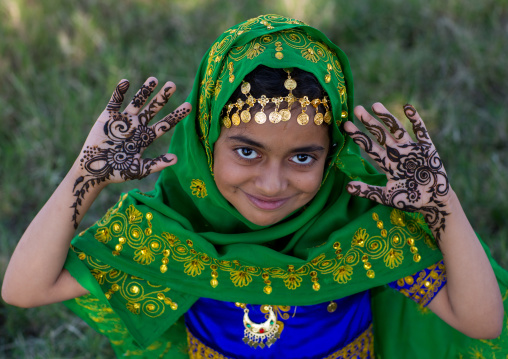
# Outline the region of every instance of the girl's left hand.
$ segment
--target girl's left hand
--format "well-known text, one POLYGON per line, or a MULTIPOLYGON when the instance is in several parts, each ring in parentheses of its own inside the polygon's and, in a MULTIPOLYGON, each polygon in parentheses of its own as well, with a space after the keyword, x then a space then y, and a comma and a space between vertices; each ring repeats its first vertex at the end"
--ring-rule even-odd
POLYGON ((433 143, 430 138, 423 122, 414 107, 408 104, 404 106, 405 115, 411 123, 417 142, 413 140, 401 124, 381 103, 377 103, 372 106, 373 111, 383 122, 390 132, 361 106, 355 107, 355 115, 365 126, 368 131, 376 137, 377 143, 360 130, 351 122, 345 122, 344 128, 348 135, 375 161, 386 174, 388 181, 385 187, 372 186, 358 181, 353 181, 348 184, 347 190, 351 194, 373 200, 381 204, 398 208, 405 211, 417 211, 423 213, 427 223, 438 240, 445 227, 445 218, 448 214, 448 204, 452 191, 442 162, 433 143))

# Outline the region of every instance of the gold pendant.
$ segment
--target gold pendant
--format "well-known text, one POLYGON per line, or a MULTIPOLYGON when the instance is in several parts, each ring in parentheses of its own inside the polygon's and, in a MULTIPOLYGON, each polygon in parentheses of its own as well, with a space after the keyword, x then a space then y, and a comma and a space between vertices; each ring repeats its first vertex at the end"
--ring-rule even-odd
POLYGON ((325 123, 330 124, 332 119, 332 115, 330 111, 326 111, 325 116, 324 114, 324 119, 325 123))
POLYGON ((240 115, 239 117, 238 113, 234 113, 231 120, 232 120, 233 125, 238 126, 240 123, 240 115))
POLYGON ((265 123, 266 121, 266 114, 263 112, 257 112, 255 116, 255 119, 256 123, 261 124, 265 123))
POLYGON ((309 117, 305 112, 304 114, 303 112, 299 114, 297 118, 297 122, 301 125, 306 125, 309 121, 309 117))
POLYGON ((291 117, 291 113, 288 109, 284 109, 279 112, 279 113, 281 116, 281 120, 284 121, 288 121, 291 117))
POLYGON ((244 123, 248 123, 251 119, 251 115, 249 111, 245 110, 243 110, 240 115, 241 119, 244 123))
POLYGON ((278 123, 280 122, 282 117, 280 113, 275 110, 270 113, 269 118, 270 122, 275 123, 273 124, 278 123))
POLYGON ((269 347, 280 337, 279 326, 276 319, 277 319, 272 306, 268 306, 269 312, 268 319, 262 323, 256 323, 252 322, 248 315, 249 309, 245 308, 243 322, 245 328, 243 342, 254 348, 260 347, 264 348, 266 344, 269 347))
POLYGON ((316 113, 315 117, 314 118, 314 123, 317 125, 321 125, 323 122, 324 117, 322 113, 316 113))
POLYGON ((223 118, 223 123, 226 128, 230 128, 231 126, 231 119, 230 121, 229 116, 228 118, 227 116, 223 118))
POLYGON ((294 90, 297 86, 297 84, 295 80, 291 78, 289 78, 285 80, 284 85, 285 88, 290 91, 294 90))

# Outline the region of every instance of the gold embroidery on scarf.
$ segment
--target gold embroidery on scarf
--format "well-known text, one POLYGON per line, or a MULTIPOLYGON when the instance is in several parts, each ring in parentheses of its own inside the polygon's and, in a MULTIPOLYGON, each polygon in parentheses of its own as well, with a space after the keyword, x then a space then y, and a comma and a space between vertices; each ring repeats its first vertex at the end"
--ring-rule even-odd
MULTIPOLYGON (((93 321, 98 332, 108 337, 114 347, 118 348, 124 346, 132 347, 130 334, 120 318, 110 307, 100 301, 92 295, 88 294, 74 299, 77 305, 86 310, 88 317, 93 321)), ((153 357, 157 357, 161 358, 168 352, 172 345, 170 341, 156 341, 145 349, 129 350, 124 351, 123 356, 140 356, 149 354, 153 357)))
POLYGON ((207 193, 205 184, 206 183, 201 180, 197 179, 192 179, 190 188, 192 191, 192 195, 193 195, 199 198, 203 198, 207 196, 207 193))
MULTIPOLYGON (((91 273, 97 281, 105 290, 105 295, 108 300, 112 300, 113 296, 120 295, 123 300, 127 309, 134 314, 138 314, 142 313, 150 317, 157 317, 163 314, 167 305, 173 310, 178 309, 178 304, 165 295, 171 290, 169 288, 154 284, 141 278, 133 276, 109 266, 94 258, 76 250, 72 245, 71 248, 77 254, 79 259, 85 262, 91 273)), ((148 262, 137 262, 146 265, 148 262)))
MULTIPOLYGON (((324 359, 351 359, 355 358, 360 359, 364 359, 374 357, 374 346, 372 325, 350 343, 336 352, 329 355, 324 359)), ((188 352, 190 359, 230 359, 213 349, 207 346, 198 339, 187 329, 187 337, 189 350, 188 352)))
POLYGON ((446 274, 444 262, 441 261, 427 268, 429 270, 428 274, 425 270, 420 271, 416 279, 412 276, 408 276, 397 281, 397 285, 401 288, 404 288, 405 284, 412 286, 407 289, 400 289, 398 290, 407 297, 410 298, 422 306, 427 306, 437 293, 443 282, 446 281, 446 274))
MULTIPOLYGON (((117 212, 108 216, 107 221, 101 220, 101 225, 95 232, 103 234, 95 237, 99 241, 103 241, 104 235, 108 232, 109 239, 118 238, 118 243, 115 247, 114 255, 129 256, 141 266, 157 265, 162 273, 167 272, 169 262, 172 261, 173 270, 179 270, 192 277, 198 277, 205 273, 211 273, 212 279, 210 283, 213 288, 219 287, 218 277, 229 278, 234 287, 247 287, 256 280, 264 281, 264 293, 268 295, 272 293, 272 282, 274 278, 282 281, 288 290, 294 290, 305 285, 317 290, 325 283, 327 277, 340 284, 348 283, 352 279, 357 267, 363 267, 368 278, 375 278, 374 266, 382 264, 389 269, 397 268, 405 261, 404 252, 412 254, 412 260, 418 262, 421 258, 415 245, 419 241, 431 241, 429 235, 422 229, 420 216, 407 214, 397 209, 391 210, 390 221, 393 226, 388 231, 376 212, 372 214, 372 219, 376 222, 379 234, 370 233, 364 228, 360 228, 354 233, 348 247, 348 242, 334 242, 331 249, 332 255, 323 252, 310 261, 298 267, 290 264, 287 268, 275 267, 261 267, 242 265, 238 260, 227 261, 214 258, 203 252, 190 239, 182 240, 175 235, 167 232, 157 233, 147 232, 145 227, 151 228, 151 221, 155 215, 149 212, 145 216, 146 224, 138 223, 127 224, 130 219, 139 217, 133 205, 125 210, 117 212), (180 268, 173 262, 181 262, 180 268), (224 277, 219 272, 226 273, 224 277)), ((99 282, 126 286, 126 274, 113 270, 108 266, 103 267, 95 262, 88 265, 94 270, 93 274, 99 282)), ((138 294, 121 287, 113 287, 106 293, 110 298, 118 292, 131 302, 138 303, 138 297, 131 295, 138 294)), ((83 253, 77 253, 82 260, 89 258, 83 253)), ((156 291, 149 291, 150 295, 155 295, 156 291)), ((141 309, 132 306, 131 311, 141 309)))
POLYGON ((97 329, 100 333, 106 335, 116 346, 120 346, 124 344, 124 340, 129 338, 130 335, 128 331, 123 325, 121 320, 113 311, 110 307, 100 301, 92 295, 88 294, 74 299, 77 305, 87 310, 86 313, 92 321, 96 323, 97 329))

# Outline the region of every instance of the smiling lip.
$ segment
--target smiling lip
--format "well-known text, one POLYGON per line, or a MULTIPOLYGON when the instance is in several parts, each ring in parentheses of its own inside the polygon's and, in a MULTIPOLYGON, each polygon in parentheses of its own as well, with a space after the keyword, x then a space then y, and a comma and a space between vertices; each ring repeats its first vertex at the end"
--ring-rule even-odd
POLYGON ((275 210, 281 207, 287 202, 289 198, 261 198, 253 196, 244 192, 249 200, 253 203, 255 207, 256 207, 263 210, 275 210))

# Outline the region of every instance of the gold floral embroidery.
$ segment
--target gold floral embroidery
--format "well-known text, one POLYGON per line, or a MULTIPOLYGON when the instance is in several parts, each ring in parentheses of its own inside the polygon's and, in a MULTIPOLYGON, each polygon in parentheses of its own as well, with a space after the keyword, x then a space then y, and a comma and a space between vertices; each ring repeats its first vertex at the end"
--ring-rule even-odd
MULTIPOLYGON (((193 277, 200 275, 203 269, 204 269, 204 265, 202 261, 196 256, 191 259, 184 262, 184 272, 189 275, 193 277)), ((181 248, 183 247, 178 247, 181 248)))
POLYGON ((239 270, 241 271, 232 271, 230 272, 230 276, 231 280, 235 286, 239 287, 243 287, 249 285, 252 280, 252 277, 248 271, 244 270, 239 270))
POLYGON ((126 214, 130 224, 136 223, 140 223, 142 221, 143 215, 139 210, 137 210, 132 204, 127 208, 126 213, 126 214))
POLYGON ((192 191, 192 195, 193 195, 199 198, 203 198, 207 196, 207 193, 205 183, 201 180, 197 179, 193 179, 191 182, 191 186, 190 187, 192 191))
POLYGON ((104 284, 104 277, 106 273, 102 271, 97 269, 93 269, 91 272, 91 273, 99 284, 101 285, 104 284))
POLYGON ((289 274, 285 276, 284 281, 285 284, 288 289, 293 290, 299 287, 300 286, 302 281, 302 277, 301 276, 294 273, 289 273, 289 274))
MULTIPOLYGON (((151 224, 157 214, 147 213, 144 222, 128 225, 130 214, 135 213, 130 205, 127 210, 114 212, 97 230, 96 239, 102 241, 117 238, 118 244, 111 244, 114 255, 129 256, 142 266, 155 265, 160 273, 167 273, 170 267, 193 277, 198 277, 205 273, 212 288, 220 288, 220 282, 229 277, 230 283, 236 287, 246 287, 255 281, 263 286, 264 293, 270 295, 273 291, 272 281, 281 280, 289 291, 301 288, 304 279, 308 278, 310 286, 317 290, 327 281, 327 277, 339 284, 349 283, 356 274, 355 268, 362 267, 367 278, 375 278, 375 268, 381 264, 390 269, 398 268, 407 257, 418 263, 421 258, 417 246, 419 241, 431 240, 428 233, 416 224, 420 220, 417 214, 410 214, 394 209, 384 221, 393 225, 387 228, 376 212, 372 213, 372 218, 376 223, 378 234, 370 233, 364 228, 357 229, 350 241, 328 243, 322 246, 324 252, 319 254, 311 260, 298 266, 290 265, 286 268, 249 266, 241 263, 237 260, 229 261, 217 259, 202 251, 197 242, 189 239, 180 239, 174 233, 152 231, 151 224)), ((94 274, 98 280, 102 280, 101 273, 106 279, 113 276, 104 269, 99 267, 94 268, 103 272, 94 274)), ((110 297, 115 296, 117 292, 113 290, 107 293, 110 297)))
POLYGON ((123 348, 124 346, 132 349, 132 339, 131 335, 118 315, 107 305, 91 295, 86 295, 74 299, 75 303, 86 310, 86 315, 92 320, 97 331, 108 337, 117 352, 123 352, 120 356, 125 357, 138 356, 154 358, 162 358, 169 350, 173 344, 171 341, 156 341, 151 344, 145 349, 132 350, 123 348))
POLYGON ((101 262, 93 257, 89 256, 82 252, 71 246, 71 250, 77 253, 79 259, 85 262, 91 273, 97 281, 105 290, 105 297, 110 300, 116 296, 119 295, 125 303, 126 308, 134 314, 138 314, 142 313, 150 317, 158 317, 164 313, 166 306, 168 306, 173 310, 177 309, 178 305, 165 295, 171 289, 160 285, 155 285, 143 279, 127 274, 101 262))
POLYGON ((111 238, 110 231, 106 228, 101 228, 99 229, 98 229, 94 237, 99 241, 103 243, 106 243, 110 241, 112 237, 111 238))
POLYGON ((353 271, 352 267, 348 265, 343 265, 338 268, 334 273, 334 280, 339 283, 342 284, 346 283, 351 279, 353 271))
POLYGON ((147 247, 146 246, 139 249, 134 252, 135 255, 133 260, 143 265, 148 265, 153 261, 154 261, 155 257, 151 250, 147 247))
POLYGON ((215 87, 214 94, 215 98, 217 98, 220 93, 220 92, 222 88, 222 83, 224 83, 220 80, 218 81, 217 82, 215 87))
POLYGON ((368 238, 370 236, 366 233, 366 229, 359 228, 353 237, 353 240, 352 245, 356 245, 362 247, 363 247, 365 242, 368 238))
POLYGON ((313 48, 307 48, 309 49, 302 50, 302 57, 314 63, 317 63, 319 59, 315 52, 313 48))
POLYGON ((97 326, 97 330, 101 333, 107 336, 110 340, 114 341, 117 346, 124 344, 124 340, 128 338, 130 334, 123 325, 120 318, 116 315, 110 307, 100 301, 92 295, 88 294, 74 299, 77 305, 86 309, 86 313, 97 326))
POLYGON ((266 47, 259 44, 260 43, 254 43, 256 44, 251 44, 251 49, 250 47, 246 54, 248 59, 252 59, 262 53, 266 48, 266 47))
POLYGON ((404 258, 403 254, 401 250, 391 249, 383 258, 386 265, 388 268, 393 269, 397 267, 401 264, 402 264, 404 258))

